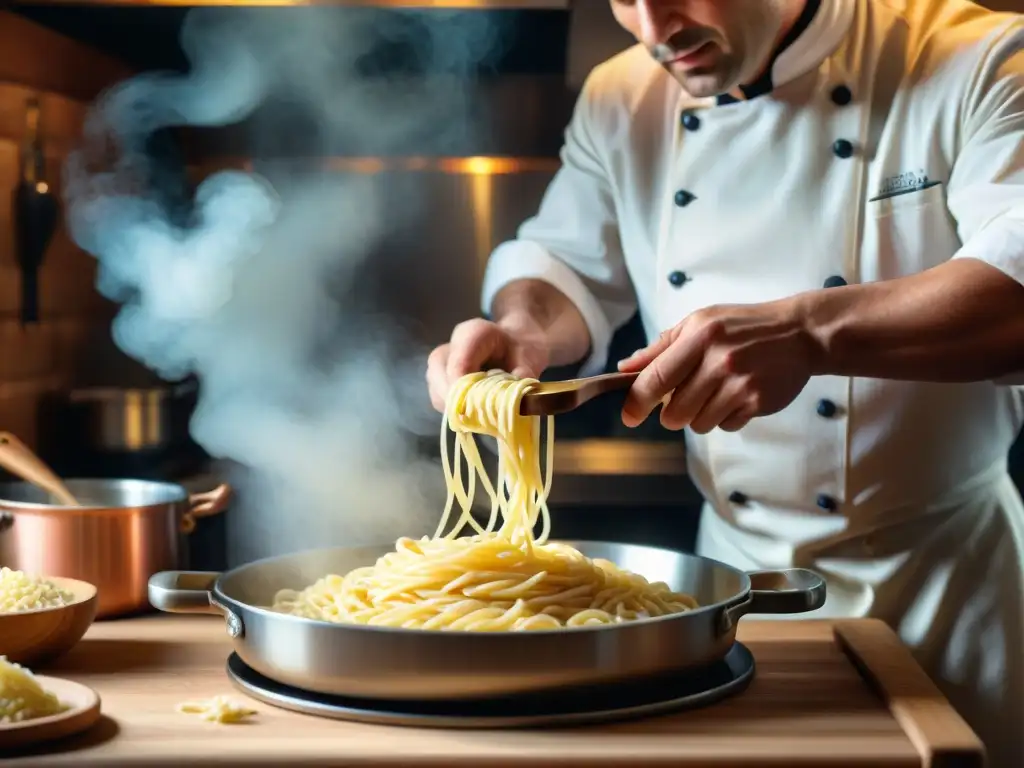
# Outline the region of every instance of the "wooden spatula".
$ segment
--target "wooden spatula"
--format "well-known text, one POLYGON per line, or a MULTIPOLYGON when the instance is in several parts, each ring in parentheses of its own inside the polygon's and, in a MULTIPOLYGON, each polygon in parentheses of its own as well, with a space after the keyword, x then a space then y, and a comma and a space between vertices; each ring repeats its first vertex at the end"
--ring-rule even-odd
POLYGON ((521 415, 546 416, 555 415, 571 411, 596 397, 607 393, 628 389, 637 377, 639 373, 611 373, 591 377, 554 382, 542 382, 535 390, 524 396, 520 404, 521 415))
POLYGON ((0 432, 0 465, 12 473, 33 484, 57 498, 63 506, 81 506, 54 472, 37 456, 13 434, 6 432, 0 432))

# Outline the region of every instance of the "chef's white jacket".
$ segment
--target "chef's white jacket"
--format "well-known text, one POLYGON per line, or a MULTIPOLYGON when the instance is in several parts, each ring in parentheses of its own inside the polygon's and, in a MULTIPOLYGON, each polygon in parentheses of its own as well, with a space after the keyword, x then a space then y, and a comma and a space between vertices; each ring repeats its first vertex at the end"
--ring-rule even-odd
MULTIPOLYGON (((584 374, 604 367, 610 335, 638 309, 651 339, 698 308, 716 304, 765 302, 815 288, 898 278, 960 257, 982 259, 1024 284, 1024 18, 992 13, 961 0, 824 0, 807 29, 773 62, 770 92, 743 100, 692 98, 638 45, 594 69, 584 87, 566 137, 561 166, 536 216, 493 253, 484 282, 485 313, 499 288, 519 278, 540 278, 556 286, 576 304, 591 331, 592 349, 584 374)), ((1024 390, 993 382, 950 385, 816 376, 789 407, 733 433, 687 434, 689 471, 707 500, 698 551, 744 569, 810 566, 828 577, 829 599, 819 615, 876 615, 891 622, 990 747, 993 766, 1024 766, 1024 601, 1020 566, 1024 549, 1024 507, 1006 472, 1007 453, 1024 420, 1024 390)))

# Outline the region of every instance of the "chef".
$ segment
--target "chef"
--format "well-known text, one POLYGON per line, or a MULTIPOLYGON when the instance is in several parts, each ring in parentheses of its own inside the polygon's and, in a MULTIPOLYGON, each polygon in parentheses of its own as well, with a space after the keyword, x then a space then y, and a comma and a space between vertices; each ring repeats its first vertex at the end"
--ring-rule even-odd
POLYGON ((427 375, 434 405, 441 409, 450 384, 464 373, 493 365, 530 377, 552 366, 582 362, 581 376, 603 371, 611 334, 638 309, 652 344, 617 365, 639 373, 622 413, 626 425, 638 425, 659 406, 662 425, 686 430, 690 474, 705 498, 698 553, 747 570, 810 566, 828 579, 828 603, 809 617, 875 616, 890 623, 984 741, 996 768, 1024 765, 1023 504, 1007 472, 1007 455, 1024 419, 1024 332, 1024 17, 989 12, 964 0, 611 0, 612 13, 640 43, 596 68, 587 80, 566 135, 561 166, 535 216, 493 254, 485 278, 482 319, 467 320, 431 355, 427 375))

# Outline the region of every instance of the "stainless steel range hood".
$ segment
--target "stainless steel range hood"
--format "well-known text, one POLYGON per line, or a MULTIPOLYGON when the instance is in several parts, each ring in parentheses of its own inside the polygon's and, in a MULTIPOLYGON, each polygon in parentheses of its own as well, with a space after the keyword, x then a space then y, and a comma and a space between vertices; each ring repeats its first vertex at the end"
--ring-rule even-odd
MULTIPOLYGON (((493 10, 568 10, 574 0, 48 0, 47 4, 53 6, 152 7, 156 6, 221 7, 283 7, 296 6, 403 8, 408 9, 493 10)), ((585 4, 592 2, 598 5, 597 0, 586 0, 585 4)), ((15 6, 28 4, 14 2, 15 6)))

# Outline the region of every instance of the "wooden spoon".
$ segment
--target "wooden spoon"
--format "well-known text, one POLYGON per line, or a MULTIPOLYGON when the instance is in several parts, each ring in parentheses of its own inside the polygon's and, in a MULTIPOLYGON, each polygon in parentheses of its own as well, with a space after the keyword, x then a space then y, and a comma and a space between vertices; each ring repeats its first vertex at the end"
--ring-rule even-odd
POLYGON ((0 432, 0 465, 9 471, 57 498, 62 506, 81 506, 59 478, 49 467, 13 434, 6 432, 0 432))
POLYGON ((520 415, 549 416, 564 413, 575 409, 594 398, 607 393, 629 389, 637 377, 639 373, 611 373, 591 377, 553 382, 542 382, 532 391, 524 396, 520 404, 520 415))

